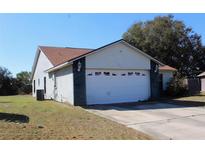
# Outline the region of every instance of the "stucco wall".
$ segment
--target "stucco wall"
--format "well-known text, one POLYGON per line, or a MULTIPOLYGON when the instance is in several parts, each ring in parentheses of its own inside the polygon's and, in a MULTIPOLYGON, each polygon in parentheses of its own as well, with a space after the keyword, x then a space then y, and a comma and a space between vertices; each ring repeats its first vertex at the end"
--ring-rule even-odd
POLYGON ((122 43, 117 43, 119 44, 112 45, 100 50, 93 54, 86 57, 86 68, 93 68, 114 69, 144 69, 149 70, 150 68, 150 59, 148 58, 122 43))
POLYGON ((151 61, 151 63, 150 68, 151 66, 150 75, 150 82, 151 94, 151 98, 154 99, 158 99, 160 97, 160 93, 159 78, 159 65, 153 61, 151 61))
POLYGON ((73 83, 74 87, 74 105, 77 106, 82 106, 86 105, 86 87, 85 66, 85 58, 80 58, 82 59, 77 60, 74 62, 73 63, 73 79, 74 85, 73 83), (79 66, 80 64, 80 68, 79 66))
POLYGON ((34 94, 34 81, 35 79, 36 90, 40 89, 44 89, 44 77, 46 77, 47 82, 46 87, 47 85, 47 91, 45 95, 45 98, 49 98, 52 92, 48 87, 50 82, 52 82, 49 78, 48 73, 47 73, 44 71, 52 67, 53 67, 53 66, 47 58, 43 52, 40 52, 37 63, 33 78, 32 83, 32 93, 35 98, 36 94, 35 92, 34 94))
POLYGON ((71 104, 73 104, 74 100, 73 95, 74 95, 73 88, 73 74, 72 65, 67 67, 66 67, 55 72, 54 73, 54 78, 56 78, 56 87, 54 89, 54 99, 60 102, 67 102, 71 104))

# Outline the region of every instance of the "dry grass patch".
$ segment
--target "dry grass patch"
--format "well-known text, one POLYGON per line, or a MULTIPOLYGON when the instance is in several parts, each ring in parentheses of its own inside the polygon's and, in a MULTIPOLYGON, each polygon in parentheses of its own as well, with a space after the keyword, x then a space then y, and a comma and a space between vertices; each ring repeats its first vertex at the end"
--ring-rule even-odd
POLYGON ((54 102, 52 101, 37 102, 35 99, 30 96, 10 96, 8 97, 0 97, 0 139, 64 139, 149 139, 151 138, 142 133, 126 127, 122 125, 103 118, 88 112, 81 108, 54 102))
POLYGON ((198 95, 194 96, 184 97, 182 97, 174 100, 190 101, 203 102, 205 103, 205 95, 198 95))
POLYGON ((180 105, 191 106, 205 106, 205 95, 203 94, 199 94, 199 95, 184 97, 174 99, 170 99, 169 102, 172 103, 180 105))

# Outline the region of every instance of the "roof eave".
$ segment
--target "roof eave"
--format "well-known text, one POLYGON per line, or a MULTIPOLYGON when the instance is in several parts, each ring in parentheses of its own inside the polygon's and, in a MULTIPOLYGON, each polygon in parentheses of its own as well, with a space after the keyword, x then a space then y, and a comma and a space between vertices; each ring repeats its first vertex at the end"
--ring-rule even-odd
POLYGON ((168 70, 158 69, 161 71, 165 71, 176 72, 178 70, 176 69, 173 70, 169 69, 171 70, 167 69, 168 70))
POLYGON ((205 77, 205 72, 202 73, 197 76, 198 77, 205 77))
POLYGON ((55 67, 50 68, 44 72, 46 72, 49 73, 63 68, 72 64, 72 62, 66 62, 64 63, 59 65, 55 67))

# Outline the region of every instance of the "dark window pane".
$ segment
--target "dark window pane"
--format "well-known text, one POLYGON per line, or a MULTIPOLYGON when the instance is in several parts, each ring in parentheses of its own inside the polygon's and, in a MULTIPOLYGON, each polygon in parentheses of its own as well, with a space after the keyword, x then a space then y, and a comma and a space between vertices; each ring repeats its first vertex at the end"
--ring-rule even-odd
POLYGON ((95 72, 96 77, 97 76, 101 75, 101 72, 95 72))
POLYGON ((109 76, 110 74, 110 72, 104 72, 104 75, 109 76))
POLYGON ((44 77, 44 93, 46 93, 46 77, 44 77))

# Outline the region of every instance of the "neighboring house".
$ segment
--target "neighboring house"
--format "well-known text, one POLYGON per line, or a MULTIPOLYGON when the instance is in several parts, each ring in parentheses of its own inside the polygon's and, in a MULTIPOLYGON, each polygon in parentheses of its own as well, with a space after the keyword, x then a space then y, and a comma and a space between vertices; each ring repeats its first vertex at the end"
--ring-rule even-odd
POLYGON ((174 73, 174 72, 178 71, 176 69, 171 67, 167 65, 163 65, 165 66, 160 66, 159 68, 160 76, 162 84, 162 88, 160 88, 164 91, 167 89, 168 85, 169 82, 172 77, 173 77, 174 73))
POLYGON ((173 76, 175 69, 163 64, 157 60, 129 44, 123 40, 119 40, 97 49, 68 48, 50 47, 40 46, 38 47, 32 71, 33 96, 36 97, 36 90, 43 89, 45 94, 45 99, 53 99, 60 102, 67 102, 74 105, 83 105, 102 104, 132 102, 147 100, 150 98, 158 98, 160 94, 160 90, 166 90, 167 84, 173 76))
POLYGON ((202 73, 197 76, 200 78, 201 82, 201 91, 204 92, 205 92, 205 72, 202 73))

